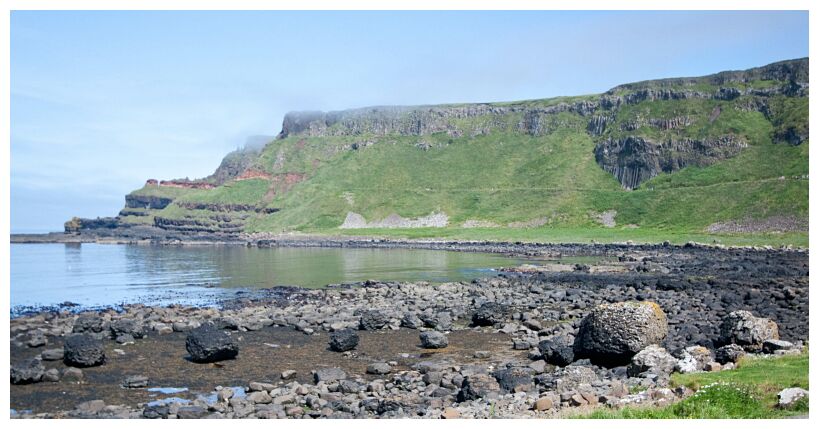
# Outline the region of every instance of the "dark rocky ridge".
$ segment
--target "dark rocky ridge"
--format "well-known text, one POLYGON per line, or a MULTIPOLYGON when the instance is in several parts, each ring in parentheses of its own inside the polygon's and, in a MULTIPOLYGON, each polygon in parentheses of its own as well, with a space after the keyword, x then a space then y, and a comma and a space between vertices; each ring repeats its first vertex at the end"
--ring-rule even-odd
POLYGON ((598 164, 605 170, 614 175, 626 189, 633 189, 643 182, 663 172, 671 173, 687 166, 706 166, 723 159, 735 156, 748 145, 745 141, 730 135, 715 139, 668 141, 657 143, 638 137, 631 136, 621 139, 608 139, 598 144, 595 149, 595 157, 598 164))

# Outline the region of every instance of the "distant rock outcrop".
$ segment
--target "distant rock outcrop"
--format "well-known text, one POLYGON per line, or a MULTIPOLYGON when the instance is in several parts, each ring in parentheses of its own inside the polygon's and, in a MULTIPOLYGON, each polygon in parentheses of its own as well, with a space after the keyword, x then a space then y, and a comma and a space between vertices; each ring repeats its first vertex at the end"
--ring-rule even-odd
POLYGON ((719 138, 696 140, 692 139, 674 140, 656 143, 642 137, 629 136, 621 139, 608 139, 598 144, 595 149, 595 159, 604 170, 614 175, 625 189, 634 189, 645 181, 663 172, 670 173, 688 166, 706 166, 718 161, 735 156, 747 145, 746 141, 731 135, 719 138))

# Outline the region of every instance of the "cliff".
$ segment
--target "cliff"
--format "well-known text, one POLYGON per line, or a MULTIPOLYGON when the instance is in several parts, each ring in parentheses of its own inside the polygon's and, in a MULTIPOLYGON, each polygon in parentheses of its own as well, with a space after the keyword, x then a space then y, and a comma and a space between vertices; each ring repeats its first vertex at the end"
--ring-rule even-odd
POLYGON ((280 135, 274 138, 257 138, 255 145, 229 153, 211 176, 197 180, 150 181, 126 197, 126 205, 117 220, 122 225, 150 226, 164 231, 238 234, 245 232, 302 230, 321 231, 348 228, 435 227, 582 227, 677 228, 704 232, 711 224, 755 217, 807 215, 807 170, 809 72, 807 58, 776 63, 743 71, 727 71, 701 77, 661 79, 620 85, 602 94, 515 102, 410 106, 381 106, 330 112, 290 112, 284 118, 280 135))

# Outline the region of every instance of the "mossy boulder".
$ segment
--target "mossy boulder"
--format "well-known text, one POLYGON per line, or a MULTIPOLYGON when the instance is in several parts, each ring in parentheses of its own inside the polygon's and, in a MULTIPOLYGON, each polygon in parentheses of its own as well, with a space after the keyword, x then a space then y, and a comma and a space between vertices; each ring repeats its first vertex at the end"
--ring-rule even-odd
POLYGON ((602 304, 594 308, 582 321, 578 334, 575 339, 574 348, 576 358, 587 358, 598 364, 606 366, 617 366, 629 363, 633 356, 650 345, 661 343, 668 334, 668 325, 666 315, 660 306, 653 302, 639 302, 630 301, 610 304, 602 304))

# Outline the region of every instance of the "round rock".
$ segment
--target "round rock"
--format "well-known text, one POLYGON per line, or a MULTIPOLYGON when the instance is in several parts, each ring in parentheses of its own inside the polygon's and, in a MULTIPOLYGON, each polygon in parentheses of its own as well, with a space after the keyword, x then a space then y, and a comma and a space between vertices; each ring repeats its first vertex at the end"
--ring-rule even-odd
POLYGON ((574 343, 575 358, 588 358, 594 362, 606 366, 617 366, 629 363, 632 357, 643 349, 652 344, 658 344, 668 335, 668 325, 666 315, 657 303, 649 302, 639 302, 630 301, 610 304, 602 304, 594 308, 583 320, 574 343))
POLYGON ((28 384, 40 382, 43 377, 45 370, 45 368, 38 359, 30 359, 11 366, 10 377, 11 384, 28 384))

